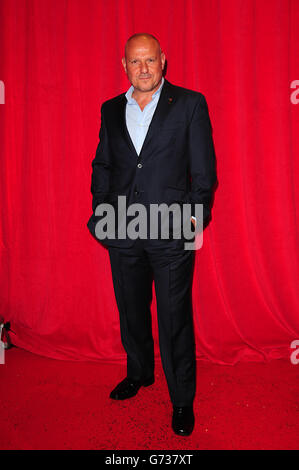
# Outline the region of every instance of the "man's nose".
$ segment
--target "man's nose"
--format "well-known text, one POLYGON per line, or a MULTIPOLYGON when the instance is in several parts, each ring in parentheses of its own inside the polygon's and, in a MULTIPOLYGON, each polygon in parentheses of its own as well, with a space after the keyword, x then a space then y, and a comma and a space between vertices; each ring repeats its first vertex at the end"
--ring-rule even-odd
POLYGON ((147 73, 148 71, 148 64, 146 62, 142 62, 141 65, 141 72, 143 73, 147 73))

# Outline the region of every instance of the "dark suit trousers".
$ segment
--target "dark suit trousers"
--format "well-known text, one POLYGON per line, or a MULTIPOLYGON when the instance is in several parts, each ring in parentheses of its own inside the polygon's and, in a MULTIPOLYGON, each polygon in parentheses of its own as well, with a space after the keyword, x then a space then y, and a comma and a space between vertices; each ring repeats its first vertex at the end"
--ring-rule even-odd
POLYGON ((195 393, 195 378, 196 372, 195 349, 192 312, 192 281, 194 258, 194 251, 183 250, 181 243, 176 240, 143 240, 137 239, 132 247, 122 248, 109 248, 114 288, 120 319, 120 326, 122 343, 127 355, 127 376, 136 380, 148 378, 154 374, 154 348, 150 307, 152 296, 152 280, 154 280, 157 304, 157 312, 159 335, 159 343, 162 363, 167 382, 171 400, 174 406, 188 406, 192 404, 195 393))

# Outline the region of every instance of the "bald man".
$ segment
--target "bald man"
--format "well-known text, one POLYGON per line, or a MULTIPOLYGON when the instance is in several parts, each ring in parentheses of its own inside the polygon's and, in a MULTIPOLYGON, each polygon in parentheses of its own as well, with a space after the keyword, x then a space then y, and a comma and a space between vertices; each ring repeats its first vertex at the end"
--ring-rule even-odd
MULTIPOLYGON (((165 56, 157 39, 147 32, 130 36, 125 46, 125 55, 122 59, 123 66, 131 85, 127 92, 103 103, 101 110, 100 140, 92 166, 92 177, 93 213, 87 224, 92 235, 99 239, 96 232, 96 225, 102 220, 96 209, 103 203, 108 203, 118 209, 118 196, 126 196, 127 206, 138 203, 149 209, 150 205, 157 204, 189 203, 191 207, 192 224, 196 225, 195 204, 203 204, 203 222, 205 227, 209 219, 213 187, 216 181, 215 158, 210 121, 205 97, 201 93, 175 86, 164 78, 165 56)), ((99 240, 109 251, 115 296, 119 312, 122 343, 127 355, 127 375, 111 392, 110 398, 116 400, 128 399, 136 395, 140 388, 154 385, 154 346, 151 324, 152 281, 154 280, 157 306, 160 354, 172 405, 172 429, 177 434, 185 437, 192 433, 195 421, 193 407, 195 392, 196 367, 191 295, 194 251, 185 249, 184 236, 179 239, 171 236, 166 240, 161 236, 154 239, 147 233, 147 237, 136 238, 117 236, 99 240)))

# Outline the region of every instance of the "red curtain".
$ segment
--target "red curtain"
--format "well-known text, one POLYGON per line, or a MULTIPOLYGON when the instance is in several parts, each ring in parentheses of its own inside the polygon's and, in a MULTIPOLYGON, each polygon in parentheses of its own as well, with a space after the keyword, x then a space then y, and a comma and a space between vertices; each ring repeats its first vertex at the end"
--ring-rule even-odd
MULTIPOLYGON (((291 100, 291 82, 299 79, 298 0, 78 0, 0 0, 0 79, 5 86, 5 104, 0 105, 1 170, 0 175, 1 212, 1 263, 0 268, 1 314, 11 322, 13 343, 32 352, 58 359, 122 361, 125 356, 120 342, 118 314, 114 297, 108 253, 89 233, 86 224, 91 212, 90 178, 92 161, 97 147, 101 102, 128 89, 129 83, 120 65, 126 39, 135 32, 150 32, 159 38, 168 61, 166 78, 174 84, 200 91, 206 96, 214 132, 219 185, 215 194, 212 222, 205 231, 203 248, 196 253, 193 293, 197 356, 218 363, 232 364, 240 360, 264 360, 288 356, 290 342, 299 338, 298 261, 298 201, 299 104, 291 100)), ((155 297, 153 303, 154 332, 158 354, 155 297)))

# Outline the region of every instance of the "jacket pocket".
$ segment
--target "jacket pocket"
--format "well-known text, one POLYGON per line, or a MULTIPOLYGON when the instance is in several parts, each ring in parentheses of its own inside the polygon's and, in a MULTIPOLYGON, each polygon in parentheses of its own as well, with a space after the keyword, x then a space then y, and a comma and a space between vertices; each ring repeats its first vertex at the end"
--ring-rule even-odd
POLYGON ((187 196, 187 192, 183 189, 167 186, 165 190, 165 193, 167 197, 167 200, 170 200, 174 202, 183 202, 185 201, 187 196))

